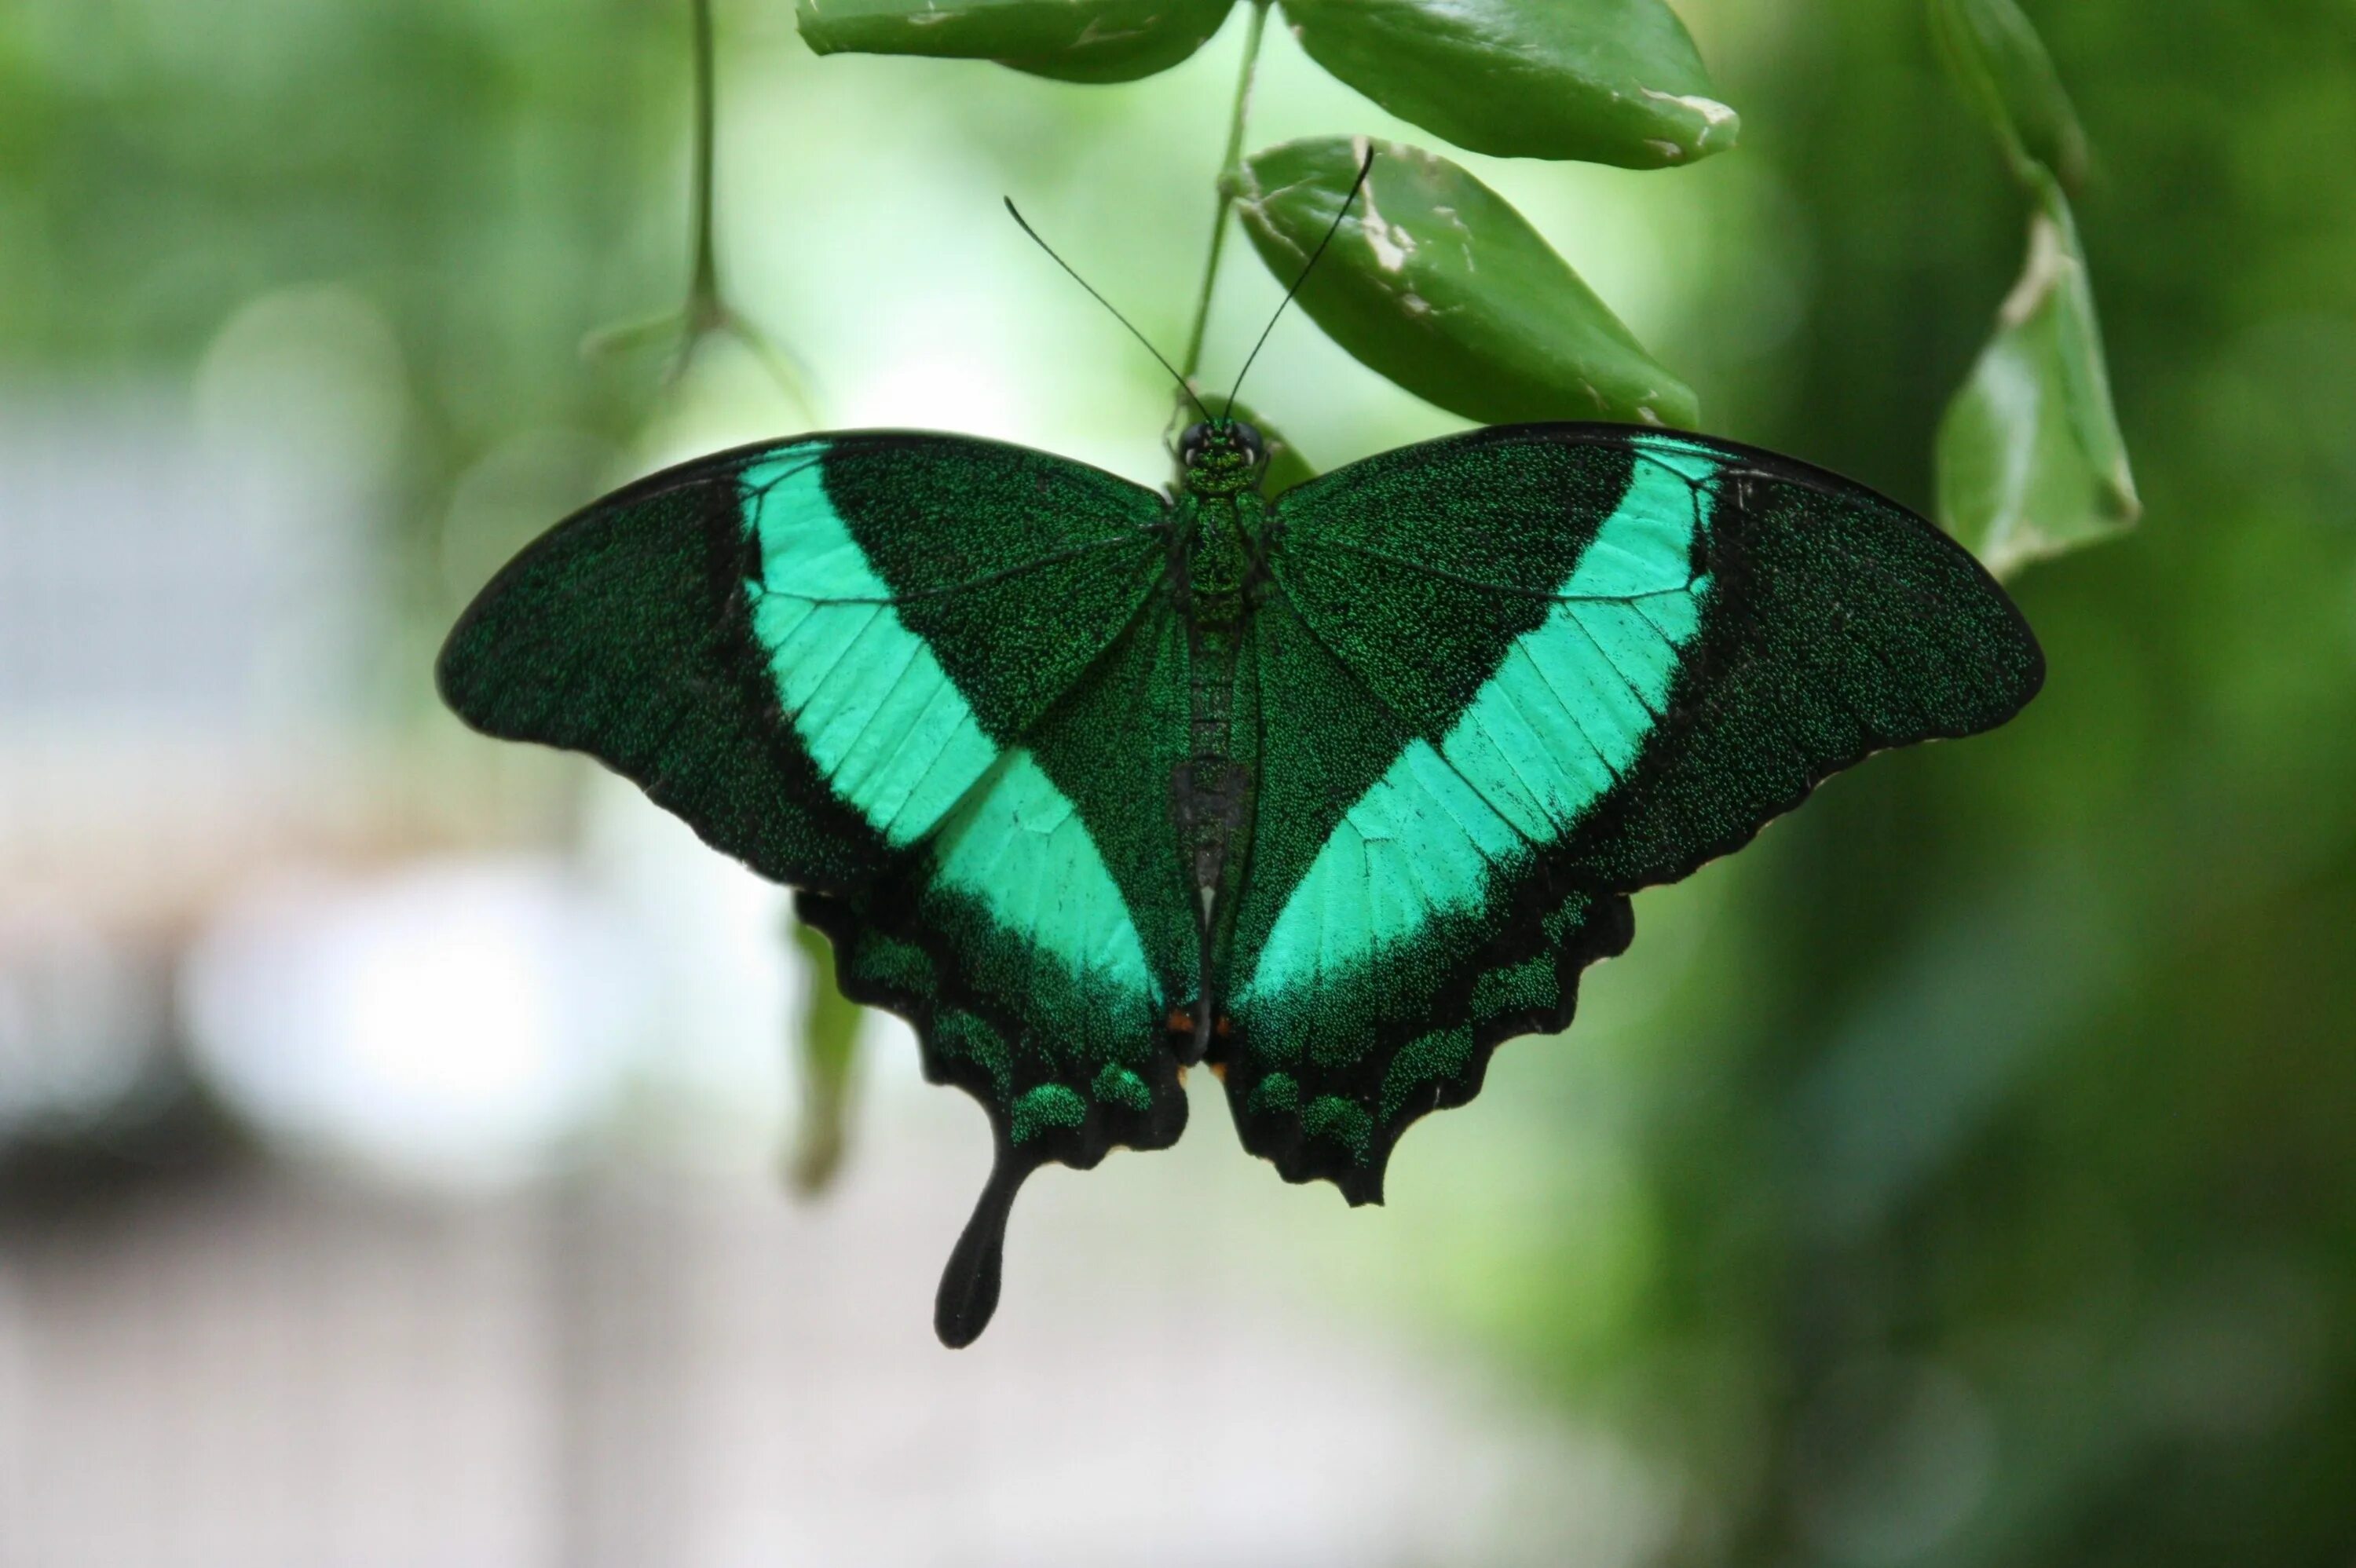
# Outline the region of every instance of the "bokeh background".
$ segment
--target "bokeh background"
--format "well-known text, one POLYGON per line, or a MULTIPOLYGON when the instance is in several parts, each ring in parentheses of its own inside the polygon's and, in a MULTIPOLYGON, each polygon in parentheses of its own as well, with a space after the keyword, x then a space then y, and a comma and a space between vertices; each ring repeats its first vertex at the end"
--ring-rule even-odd
MULTIPOLYGON (((1502 1050, 1482 1098, 1406 1139, 1382 1210, 1353 1211, 1237 1156, 1208 1082, 1180 1149, 1035 1179, 1015 1216, 1003 1309, 976 1349, 951 1356, 929 1334, 931 1286, 989 1160, 983 1117, 918 1079, 904 1029, 868 1020, 844 1174, 824 1201, 795 1202, 780 1179, 808 975, 783 945, 784 901, 591 764, 472 738, 434 703, 429 659, 455 610, 522 541, 613 484, 697 450, 817 425, 927 424, 1026 440, 1159 484, 1169 391, 1151 365, 1000 215, 1004 193, 1164 346, 1186 330, 1242 20, 1185 67, 1128 88, 1071 88, 980 65, 808 55, 782 0, 722 5, 721 244, 731 296, 807 368, 805 400, 723 342, 666 384, 663 347, 584 361, 584 334, 670 306, 684 290, 689 101, 684 6, 638 0, 13 0, 0 11, 0 1565, 202 1564, 2334 1564, 2356 1562, 2356 37, 2340 0, 2168 9, 2118 0, 2031 5, 2098 148, 2081 216, 2148 520, 2131 539, 2031 569, 2015 585, 2052 666, 2046 695, 2002 733, 1873 761, 1731 860, 1639 899, 1635 947, 1591 975, 1576 1029, 1502 1050)), ((1664 175, 1463 159, 1526 210, 1660 357, 1699 389, 1708 428, 1825 463, 1927 507, 1933 430, 2019 266, 2023 213, 1907 5, 1680 5, 1745 128, 1738 152, 1664 175)), ((1452 427, 1290 318, 1276 330, 1251 399, 1323 466, 1452 427)), ((1320 74, 1272 28, 1251 136, 1408 131, 1320 74)), ((1233 245, 1208 363, 1231 368, 1279 293, 1233 245)))

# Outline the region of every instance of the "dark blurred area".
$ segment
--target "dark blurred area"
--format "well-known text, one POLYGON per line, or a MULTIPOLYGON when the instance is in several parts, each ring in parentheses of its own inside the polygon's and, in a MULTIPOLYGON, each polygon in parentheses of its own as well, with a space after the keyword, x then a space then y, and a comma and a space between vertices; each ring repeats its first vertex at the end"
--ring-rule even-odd
MULTIPOLYGON (((685 285, 686 17, 649 4, 430 0, 17 0, 0 14, 0 1564, 1055 1563, 2103 1565, 2356 1563, 2356 32, 2340 0, 2157 13, 2117 0, 2031 5, 2096 147, 2079 211, 2147 521, 2126 540, 2028 569, 2012 585, 2050 657, 2046 694, 1997 735, 1884 758, 1835 782, 1739 858, 1639 900, 1634 949, 1593 975, 1578 1027, 1501 1051, 1484 1096, 1406 1141, 1383 1212, 1350 1212, 1237 1157, 1209 1097, 1179 1151, 1045 1180, 1016 1222, 1000 1327, 957 1358, 930 1342, 930 1283, 988 1155, 980 1116, 917 1080, 905 1033, 871 1021, 840 1190, 798 1206, 776 1179, 804 985, 778 899, 588 764, 479 742, 437 710, 427 669, 449 618, 516 547, 611 484, 691 452, 817 423, 942 425, 1023 439, 1159 483, 1165 388, 995 212, 1008 190, 1160 340, 1183 330, 1238 27, 1186 67, 1130 89, 1071 88, 985 67, 807 56, 783 0, 722 6, 722 224, 731 296, 809 367, 810 408, 725 344, 665 380, 665 348, 584 360, 585 335, 671 304, 685 285)), ((1666 175, 1468 161, 1521 204, 1702 399, 1708 428, 1833 466, 1928 510, 1933 431, 2019 267, 2023 212, 1908 5, 1680 5, 1745 128, 1738 152, 1666 175)), ((1271 343, 1253 400, 1324 465, 1451 427, 1289 319, 1271 343)), ((1398 129, 1274 44, 1252 136, 1398 129)), ((1223 283, 1212 363, 1239 357, 1277 291, 1223 283)))

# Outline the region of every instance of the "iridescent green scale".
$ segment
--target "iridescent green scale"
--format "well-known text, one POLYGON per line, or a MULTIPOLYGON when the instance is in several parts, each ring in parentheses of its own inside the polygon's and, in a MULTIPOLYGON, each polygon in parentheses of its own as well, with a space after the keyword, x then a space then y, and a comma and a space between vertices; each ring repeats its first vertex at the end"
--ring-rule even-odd
POLYGON ((1580 424, 1487 429, 1379 455, 1264 499, 1249 427, 1213 422, 1190 432, 1174 498, 1043 453, 954 436, 896 432, 825 434, 719 455, 641 481, 557 527, 492 582, 453 633, 439 669, 445 699, 481 731, 586 751, 636 781, 714 846, 800 891, 799 909, 835 940, 843 989, 915 1023, 930 1077, 967 1087, 991 1113, 999 1163, 944 1278, 936 1326, 950 1344, 969 1342, 994 1309, 1006 1211, 1030 1169, 1174 1142, 1186 1118, 1181 1069, 1206 1058, 1220 1070, 1245 1145, 1294 1180, 1333 1179, 1353 1202, 1378 1200, 1389 1147, 1415 1117, 1472 1098, 1496 1042, 1569 1023, 1581 969, 1630 940, 1629 895, 1737 848, 1826 776, 1880 748, 1990 729, 2035 694, 2042 657, 2012 604, 1969 557, 1902 507, 1801 464, 1698 436, 1580 424))

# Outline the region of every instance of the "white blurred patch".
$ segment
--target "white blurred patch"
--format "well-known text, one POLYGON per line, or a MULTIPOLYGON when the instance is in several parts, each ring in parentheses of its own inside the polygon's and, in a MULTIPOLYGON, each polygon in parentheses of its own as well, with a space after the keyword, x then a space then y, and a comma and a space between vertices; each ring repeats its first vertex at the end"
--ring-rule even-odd
POLYGON ((309 465, 335 472, 341 485, 358 491, 382 480, 397 459, 408 415, 407 371, 393 329, 381 312, 358 290, 325 283, 285 289, 261 295, 233 314, 209 346, 195 379, 194 404, 198 427, 209 443, 236 453, 260 445, 315 461, 309 465))
POLYGON ((182 976, 183 1000, 195 1052, 219 1090, 269 1134, 402 1174, 463 1181, 513 1179, 536 1168, 601 1109, 643 1003, 609 916, 553 863, 517 861, 426 863, 364 880, 279 883, 249 892, 227 907, 189 950, 182 976))
POLYGON ((919 351, 883 360, 844 388, 845 416, 849 426, 949 430, 1010 441, 1026 434, 1003 379, 984 355, 919 351))

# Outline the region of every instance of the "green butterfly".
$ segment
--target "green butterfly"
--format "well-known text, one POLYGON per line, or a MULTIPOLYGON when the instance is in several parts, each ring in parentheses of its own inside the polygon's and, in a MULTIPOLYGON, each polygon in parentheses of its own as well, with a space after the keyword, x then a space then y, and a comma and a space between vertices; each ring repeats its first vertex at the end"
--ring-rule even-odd
POLYGON ((1382 453, 1264 498, 1260 437, 1245 422, 1208 419, 1183 438, 1183 482, 1171 498, 1057 455, 956 435, 891 432, 818 434, 711 456, 631 485, 555 528, 500 573, 457 624, 439 661, 444 699, 481 731, 584 751, 633 780, 713 846, 799 891, 798 910, 833 939, 843 991, 913 1021, 929 1077, 972 1092, 993 1119, 998 1162, 942 1283, 936 1328, 948 1344, 969 1343, 994 1310, 1007 1211, 1022 1179, 1044 1160, 1091 1168, 1111 1147, 1167 1147, 1184 1126, 1183 1067, 1205 1059, 1221 1076, 1243 1143, 1290 1180, 1332 1179, 1353 1204, 1379 1200, 1387 1153, 1414 1118, 1472 1099, 1497 1042, 1569 1023, 1581 969, 1630 942, 1630 894, 1739 848, 1820 780, 1881 748, 1988 730, 2021 709, 2042 682, 2041 652, 2013 604, 1967 554, 1908 510, 1814 467, 1698 435, 1580 423, 1488 428, 1382 453))

